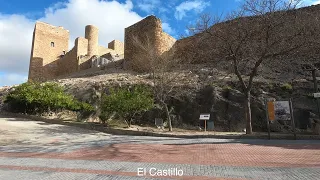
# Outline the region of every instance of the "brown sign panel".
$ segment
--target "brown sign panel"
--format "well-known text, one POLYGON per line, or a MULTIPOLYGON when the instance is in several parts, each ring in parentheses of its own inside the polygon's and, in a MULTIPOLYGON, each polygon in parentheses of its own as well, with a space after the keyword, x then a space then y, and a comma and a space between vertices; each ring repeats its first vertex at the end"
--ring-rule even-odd
POLYGON ((267 103, 268 107, 268 116, 270 121, 276 120, 275 119, 275 111, 274 102, 271 101, 267 103))

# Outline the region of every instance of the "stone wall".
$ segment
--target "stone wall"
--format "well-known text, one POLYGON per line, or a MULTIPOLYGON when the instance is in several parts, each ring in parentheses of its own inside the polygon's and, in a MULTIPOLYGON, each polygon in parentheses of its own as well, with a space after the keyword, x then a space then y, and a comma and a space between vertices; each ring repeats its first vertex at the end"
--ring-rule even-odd
POLYGON ((75 47, 77 56, 76 54, 77 58, 78 57, 82 55, 83 56, 87 54, 88 54, 88 39, 82 37, 78 37, 75 41, 75 47))
POLYGON ((54 26, 41 22, 37 22, 35 25, 33 37, 32 47, 30 61, 29 71, 29 75, 28 79, 37 81, 42 80, 51 79, 57 76, 58 70, 58 60, 62 54, 68 50, 69 32, 61 27, 54 26))
POLYGON ((77 71, 77 65, 78 67, 77 58, 77 50, 75 46, 72 50, 71 50, 61 58, 58 61, 58 67, 59 67, 57 75, 58 76, 70 74, 77 71))
POLYGON ((58 76, 63 76, 71 74, 77 72, 80 68, 79 69, 80 64, 79 59, 87 54, 88 50, 88 40, 82 37, 78 37, 75 41, 75 44, 72 50, 71 50, 66 54, 59 59, 58 62, 59 62, 58 65, 59 67, 58 76))
POLYGON ((114 50, 116 54, 120 55, 124 53, 124 43, 118 40, 114 40, 109 43, 108 44, 108 48, 114 50))
POLYGON ((177 40, 168 34, 164 32, 161 32, 161 35, 160 40, 161 38, 160 45, 159 49, 161 53, 161 54, 165 52, 170 50, 172 48, 176 41, 177 40))
POLYGON ((89 67, 88 67, 90 56, 88 54, 88 46, 89 46, 88 42, 89 40, 85 38, 81 37, 79 37, 77 42, 77 39, 76 42, 75 46, 77 47, 77 51, 76 60, 77 60, 75 66, 77 67, 77 71, 84 70, 82 69, 91 68, 89 67))
MULTIPOLYGON (((108 53, 116 54, 116 53, 113 49, 102 47, 104 46, 99 46, 99 51, 98 55, 101 56, 108 53)), ((122 53, 123 55, 123 52, 122 53)))
POLYGON ((168 51, 172 46, 175 39, 162 31, 162 24, 160 20, 154 16, 148 16, 148 17, 137 23, 125 29, 125 47, 124 51, 125 63, 126 68, 129 68, 138 71, 148 71, 150 68, 150 56, 146 55, 150 52, 156 56, 160 56, 163 52, 168 51), (141 48, 141 46, 146 48, 147 49, 141 48))

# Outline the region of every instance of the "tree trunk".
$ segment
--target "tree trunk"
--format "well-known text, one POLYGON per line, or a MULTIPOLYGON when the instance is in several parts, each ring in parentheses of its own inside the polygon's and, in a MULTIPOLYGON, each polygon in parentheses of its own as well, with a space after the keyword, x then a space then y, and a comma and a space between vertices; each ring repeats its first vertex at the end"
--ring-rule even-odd
POLYGON ((125 119, 124 120, 128 128, 130 128, 130 126, 129 122, 125 119))
POLYGON ((132 123, 132 121, 135 115, 136 115, 136 111, 134 114, 130 116, 130 119, 128 124, 129 128, 131 127, 132 123))
POLYGON ((245 102, 244 106, 245 108, 246 124, 246 134, 252 134, 252 126, 251 121, 252 123, 251 109, 250 98, 251 100, 250 95, 250 91, 246 93, 245 94, 245 102))
POLYGON ((167 104, 164 103, 164 106, 166 113, 168 121, 169 131, 172 131, 172 125, 171 121, 170 112, 169 112, 167 104))

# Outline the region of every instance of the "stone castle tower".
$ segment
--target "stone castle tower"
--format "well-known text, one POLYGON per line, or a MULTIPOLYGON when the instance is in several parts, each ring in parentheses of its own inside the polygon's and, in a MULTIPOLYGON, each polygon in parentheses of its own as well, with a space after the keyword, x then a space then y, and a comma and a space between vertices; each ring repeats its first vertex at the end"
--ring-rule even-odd
POLYGON ((118 40, 114 40, 108 43, 108 48, 99 45, 98 40, 99 39, 98 35, 99 31, 98 28, 92 25, 87 25, 85 28, 85 37, 80 37, 76 38, 73 48, 69 51, 68 41, 69 43, 69 31, 60 26, 58 27, 42 22, 37 22, 34 29, 30 61, 28 81, 44 81, 57 78, 74 73, 75 72, 92 68, 92 61, 94 57, 100 57, 109 53, 113 55, 124 55, 124 44, 118 40))
POLYGON ((87 51, 89 56, 92 56, 100 54, 98 52, 98 30, 99 32, 98 28, 97 28, 92 25, 87 25, 85 28, 85 37, 88 41, 88 46, 87 51))
POLYGON ((61 55, 65 54, 68 50, 69 35, 69 31, 64 29, 60 27, 53 26, 49 24, 41 22, 37 22, 34 29, 30 61, 29 74, 28 79, 31 80, 36 80, 36 81, 40 80, 49 79, 57 75, 58 67, 58 59, 60 59, 61 55))

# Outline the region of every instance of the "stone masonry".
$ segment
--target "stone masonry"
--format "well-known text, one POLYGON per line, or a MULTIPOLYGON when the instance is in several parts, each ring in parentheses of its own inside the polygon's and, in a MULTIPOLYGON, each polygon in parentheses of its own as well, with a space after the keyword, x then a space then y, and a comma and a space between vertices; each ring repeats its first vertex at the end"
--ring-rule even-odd
POLYGON ((85 37, 80 37, 76 38, 74 46, 69 52, 69 45, 68 47, 69 37, 69 31, 64 29, 63 27, 58 27, 42 22, 37 22, 34 29, 32 46, 29 70, 29 75, 28 80, 37 81, 44 81, 67 75, 83 70, 91 68, 92 58, 96 56, 101 56, 108 53, 121 55, 124 54, 124 46, 122 42, 115 40, 109 43, 108 49, 98 44, 98 29, 92 25, 85 26, 85 37))
POLYGON ((58 61, 62 53, 67 51, 68 49, 69 31, 64 29, 61 27, 57 27, 41 22, 37 22, 34 29, 32 46, 30 62, 29 75, 29 80, 42 80, 49 79, 57 75, 58 67, 58 61))
POLYGON ((148 17, 137 23, 125 29, 125 49, 124 54, 126 62, 126 68, 131 68, 137 71, 145 71, 149 69, 150 65, 148 59, 149 57, 144 56, 146 55, 145 50, 142 50, 141 46, 147 47, 147 51, 151 51, 157 56, 158 56, 167 51, 172 47, 176 40, 172 37, 162 31, 162 25, 161 20, 153 16, 148 16, 148 17), (140 48, 139 46, 140 43, 140 48))

